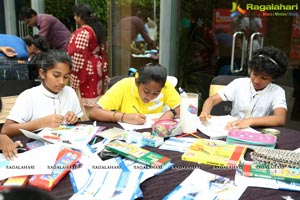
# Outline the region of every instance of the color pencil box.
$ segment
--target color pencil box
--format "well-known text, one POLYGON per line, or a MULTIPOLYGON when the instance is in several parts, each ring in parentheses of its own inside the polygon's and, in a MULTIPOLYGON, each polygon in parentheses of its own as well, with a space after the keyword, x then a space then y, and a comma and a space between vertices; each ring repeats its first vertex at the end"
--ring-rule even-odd
POLYGON ((229 139, 239 141, 243 141, 244 143, 255 144, 264 144, 268 145, 275 144, 277 140, 277 137, 273 135, 267 134, 258 133, 246 131, 238 130, 229 130, 227 138, 229 139))
POLYGON ((70 170, 79 160, 81 156, 81 153, 67 148, 64 148, 64 149, 60 151, 56 160, 56 162, 54 166, 47 166, 49 167, 53 167, 52 173, 50 174, 34 175, 29 179, 28 184, 34 186, 47 190, 51 191, 59 182, 70 170))
POLYGON ((300 168, 300 152, 296 152, 288 150, 276 149, 272 149, 264 147, 257 147, 252 154, 252 158, 255 164, 269 164, 270 167, 275 168, 282 168, 286 167, 293 168, 300 168))
POLYGON ((165 138, 168 137, 179 135, 183 132, 182 131, 181 125, 178 121, 171 119, 162 119, 164 120, 159 120, 154 123, 152 127, 152 135, 165 138))

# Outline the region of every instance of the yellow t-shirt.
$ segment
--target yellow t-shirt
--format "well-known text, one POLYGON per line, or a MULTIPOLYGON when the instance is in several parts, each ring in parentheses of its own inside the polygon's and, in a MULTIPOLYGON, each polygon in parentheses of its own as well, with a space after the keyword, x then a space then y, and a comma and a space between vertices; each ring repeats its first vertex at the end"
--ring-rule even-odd
POLYGON ((100 106, 104 109, 109 110, 115 110, 120 112, 129 113, 134 113, 138 112, 134 109, 134 105, 140 113, 145 114, 161 113, 164 105, 168 105, 171 109, 177 107, 180 103, 180 98, 179 94, 171 84, 167 80, 165 85, 162 89, 158 97, 148 103, 144 103, 141 99, 138 92, 138 88, 135 83, 135 77, 129 77, 123 79, 119 81, 115 84, 99 99, 98 104, 100 106))

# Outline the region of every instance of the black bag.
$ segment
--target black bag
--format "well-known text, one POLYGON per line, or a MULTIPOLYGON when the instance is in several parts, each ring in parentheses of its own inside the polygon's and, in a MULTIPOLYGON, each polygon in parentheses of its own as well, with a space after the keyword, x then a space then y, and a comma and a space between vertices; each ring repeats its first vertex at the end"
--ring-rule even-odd
POLYGON ((0 59, 0 80, 28 80, 29 78, 29 73, 26 61, 22 60, 22 61, 16 59, 4 58, 2 59, 0 59))

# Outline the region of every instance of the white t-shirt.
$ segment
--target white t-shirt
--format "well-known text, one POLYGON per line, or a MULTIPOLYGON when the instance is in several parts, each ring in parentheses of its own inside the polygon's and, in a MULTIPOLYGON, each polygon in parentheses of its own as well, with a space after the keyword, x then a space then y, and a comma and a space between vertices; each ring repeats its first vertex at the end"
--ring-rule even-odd
POLYGON ((231 115, 238 118, 243 119, 241 118, 255 117, 268 116, 272 114, 274 109, 279 108, 283 108, 287 109, 287 105, 286 101, 285 92, 281 87, 275 84, 271 83, 267 85, 267 87, 260 91, 256 91, 253 86, 250 78, 238 78, 233 81, 218 92, 223 101, 232 101, 232 106, 231 115))
POLYGON ((21 93, 18 97, 16 101, 7 118, 8 119, 15 121, 19 123, 27 122, 47 116, 53 114, 59 114, 64 116, 68 111, 74 112, 78 118, 82 117, 83 115, 78 98, 75 91, 70 86, 65 86, 58 94, 54 94, 50 92, 41 84, 41 85, 28 89, 21 93))

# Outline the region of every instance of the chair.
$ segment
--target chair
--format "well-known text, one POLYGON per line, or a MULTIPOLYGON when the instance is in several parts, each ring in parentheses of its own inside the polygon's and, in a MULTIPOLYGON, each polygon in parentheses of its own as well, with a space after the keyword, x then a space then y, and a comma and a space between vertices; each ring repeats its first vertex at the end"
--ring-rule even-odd
POLYGON ((16 100, 17 96, 9 96, 5 97, 1 97, 2 105, 2 109, 0 113, 0 124, 4 123, 8 115, 16 100))
POLYGON ((176 87, 177 83, 178 83, 178 79, 174 76, 167 76, 167 80, 174 86, 172 87, 176 87))
MULTIPOLYGON (((218 92, 221 89, 232 81, 237 78, 241 78, 243 76, 225 75, 220 75, 215 77, 214 77, 211 82, 209 92, 209 96, 211 96, 218 92)), ((224 101, 214 106, 211 112, 211 115, 229 115, 232 108, 232 102, 230 101, 224 101)))
POLYGON ((0 124, 1 124, 5 122, 6 118, 15 102, 16 99, 19 94, 25 90, 35 86, 39 84, 41 84, 37 82, 32 80, 0 80, 0 90, 1 104, 2 108, 0 114, 0 124))

